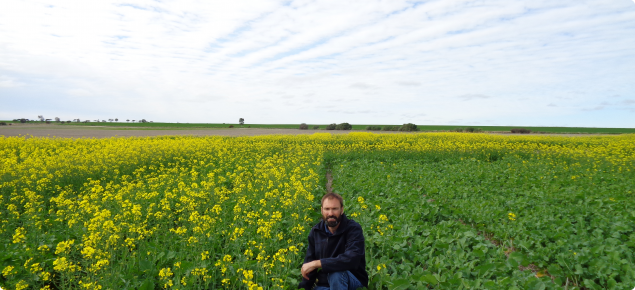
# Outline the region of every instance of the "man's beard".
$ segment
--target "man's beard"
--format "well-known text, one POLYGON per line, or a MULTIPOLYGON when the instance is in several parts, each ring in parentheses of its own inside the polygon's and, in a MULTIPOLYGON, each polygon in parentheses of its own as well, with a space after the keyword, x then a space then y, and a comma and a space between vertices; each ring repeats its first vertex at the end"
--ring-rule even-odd
POLYGON ((325 218, 323 215, 323 220, 324 220, 328 227, 335 227, 339 224, 341 220, 341 216, 338 217, 333 215, 325 218), (333 221, 330 221, 328 220, 332 218, 336 220, 333 221))

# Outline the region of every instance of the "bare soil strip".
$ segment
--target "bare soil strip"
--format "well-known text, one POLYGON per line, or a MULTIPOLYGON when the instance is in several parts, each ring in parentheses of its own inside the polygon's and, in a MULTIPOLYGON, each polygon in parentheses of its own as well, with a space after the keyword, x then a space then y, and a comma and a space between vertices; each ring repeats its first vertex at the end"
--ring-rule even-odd
MULTIPOLYGON (((15 124, 10 126, 0 126, 0 136, 10 137, 17 136, 77 138, 96 138, 129 137, 172 136, 178 135, 183 136, 228 136, 232 137, 245 136, 274 135, 305 135, 317 133, 344 134, 352 132, 335 130, 330 131, 322 130, 277 129, 249 128, 220 128, 198 129, 151 128, 146 129, 99 126, 80 126, 49 124, 15 124)), ((596 136, 603 134, 523 134, 497 133, 488 133, 491 134, 517 136, 562 136, 573 137, 596 136)), ((377 134, 411 134, 420 132, 371 131, 370 131, 353 131, 356 132, 371 132, 377 134)))
POLYGON ((326 188, 327 194, 333 192, 332 184, 333 180, 332 175, 330 171, 331 170, 327 170, 326 175, 327 182, 326 184, 326 188))
MULTIPOLYGON (((277 135, 288 135, 313 134, 317 132, 327 132, 323 130, 276 129, 242 128, 186 129, 114 129, 110 127, 92 127, 51 125, 27 126, 13 125, 11 126, 0 126, 0 136, 10 137, 15 136, 50 137, 79 138, 99 138, 122 137, 139 137, 162 136, 173 136, 177 135, 184 136, 231 136, 235 137, 240 136, 277 135)), ((345 134, 351 131, 327 131, 332 134, 345 134)))

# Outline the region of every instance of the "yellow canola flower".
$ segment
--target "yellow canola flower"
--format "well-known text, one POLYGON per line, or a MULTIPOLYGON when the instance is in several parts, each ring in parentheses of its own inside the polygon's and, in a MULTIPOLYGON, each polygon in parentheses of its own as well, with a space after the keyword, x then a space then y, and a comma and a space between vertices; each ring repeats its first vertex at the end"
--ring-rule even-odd
POLYGON ((17 227, 13 236, 13 243, 22 243, 26 241, 26 235, 25 237, 26 231, 23 227, 19 227, 18 229, 17 227))
POLYGON ((16 285, 16 290, 22 290, 28 288, 29 284, 23 280, 20 280, 16 285))
POLYGON ((2 274, 5 278, 16 273, 12 271, 15 269, 14 267, 9 265, 10 266, 6 266, 2 271, 2 274))
POLYGON ((74 264, 70 261, 68 261, 66 257, 59 257, 53 262, 54 270, 62 272, 71 272, 71 273, 81 269, 79 266, 74 264))
POLYGON ((61 253, 68 253, 68 252, 70 249, 71 245, 75 244, 74 243, 74 240, 70 240, 66 241, 58 242, 55 253, 57 255, 61 253))

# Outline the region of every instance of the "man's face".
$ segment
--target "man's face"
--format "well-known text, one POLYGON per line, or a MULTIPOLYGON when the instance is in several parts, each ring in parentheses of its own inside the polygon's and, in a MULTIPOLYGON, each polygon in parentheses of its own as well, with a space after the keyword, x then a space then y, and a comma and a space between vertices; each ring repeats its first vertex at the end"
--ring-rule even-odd
POLYGON ((334 198, 330 199, 327 199, 323 202, 321 210, 323 219, 327 224, 328 227, 336 227, 340 223, 343 210, 338 200, 334 198))

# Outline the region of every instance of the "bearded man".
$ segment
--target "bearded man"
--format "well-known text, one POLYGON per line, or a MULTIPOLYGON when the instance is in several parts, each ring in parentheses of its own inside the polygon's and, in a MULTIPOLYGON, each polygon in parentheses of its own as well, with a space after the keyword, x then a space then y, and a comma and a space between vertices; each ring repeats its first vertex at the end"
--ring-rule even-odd
POLYGON ((365 243, 362 228, 356 221, 347 218, 343 211, 343 200, 341 196, 335 193, 327 193, 322 199, 321 211, 322 215, 322 220, 312 228, 309 234, 307 252, 301 270, 303 278, 298 288, 310 290, 315 286, 314 290, 324 290, 355 289, 368 286, 368 275, 366 271, 365 248, 365 243))

